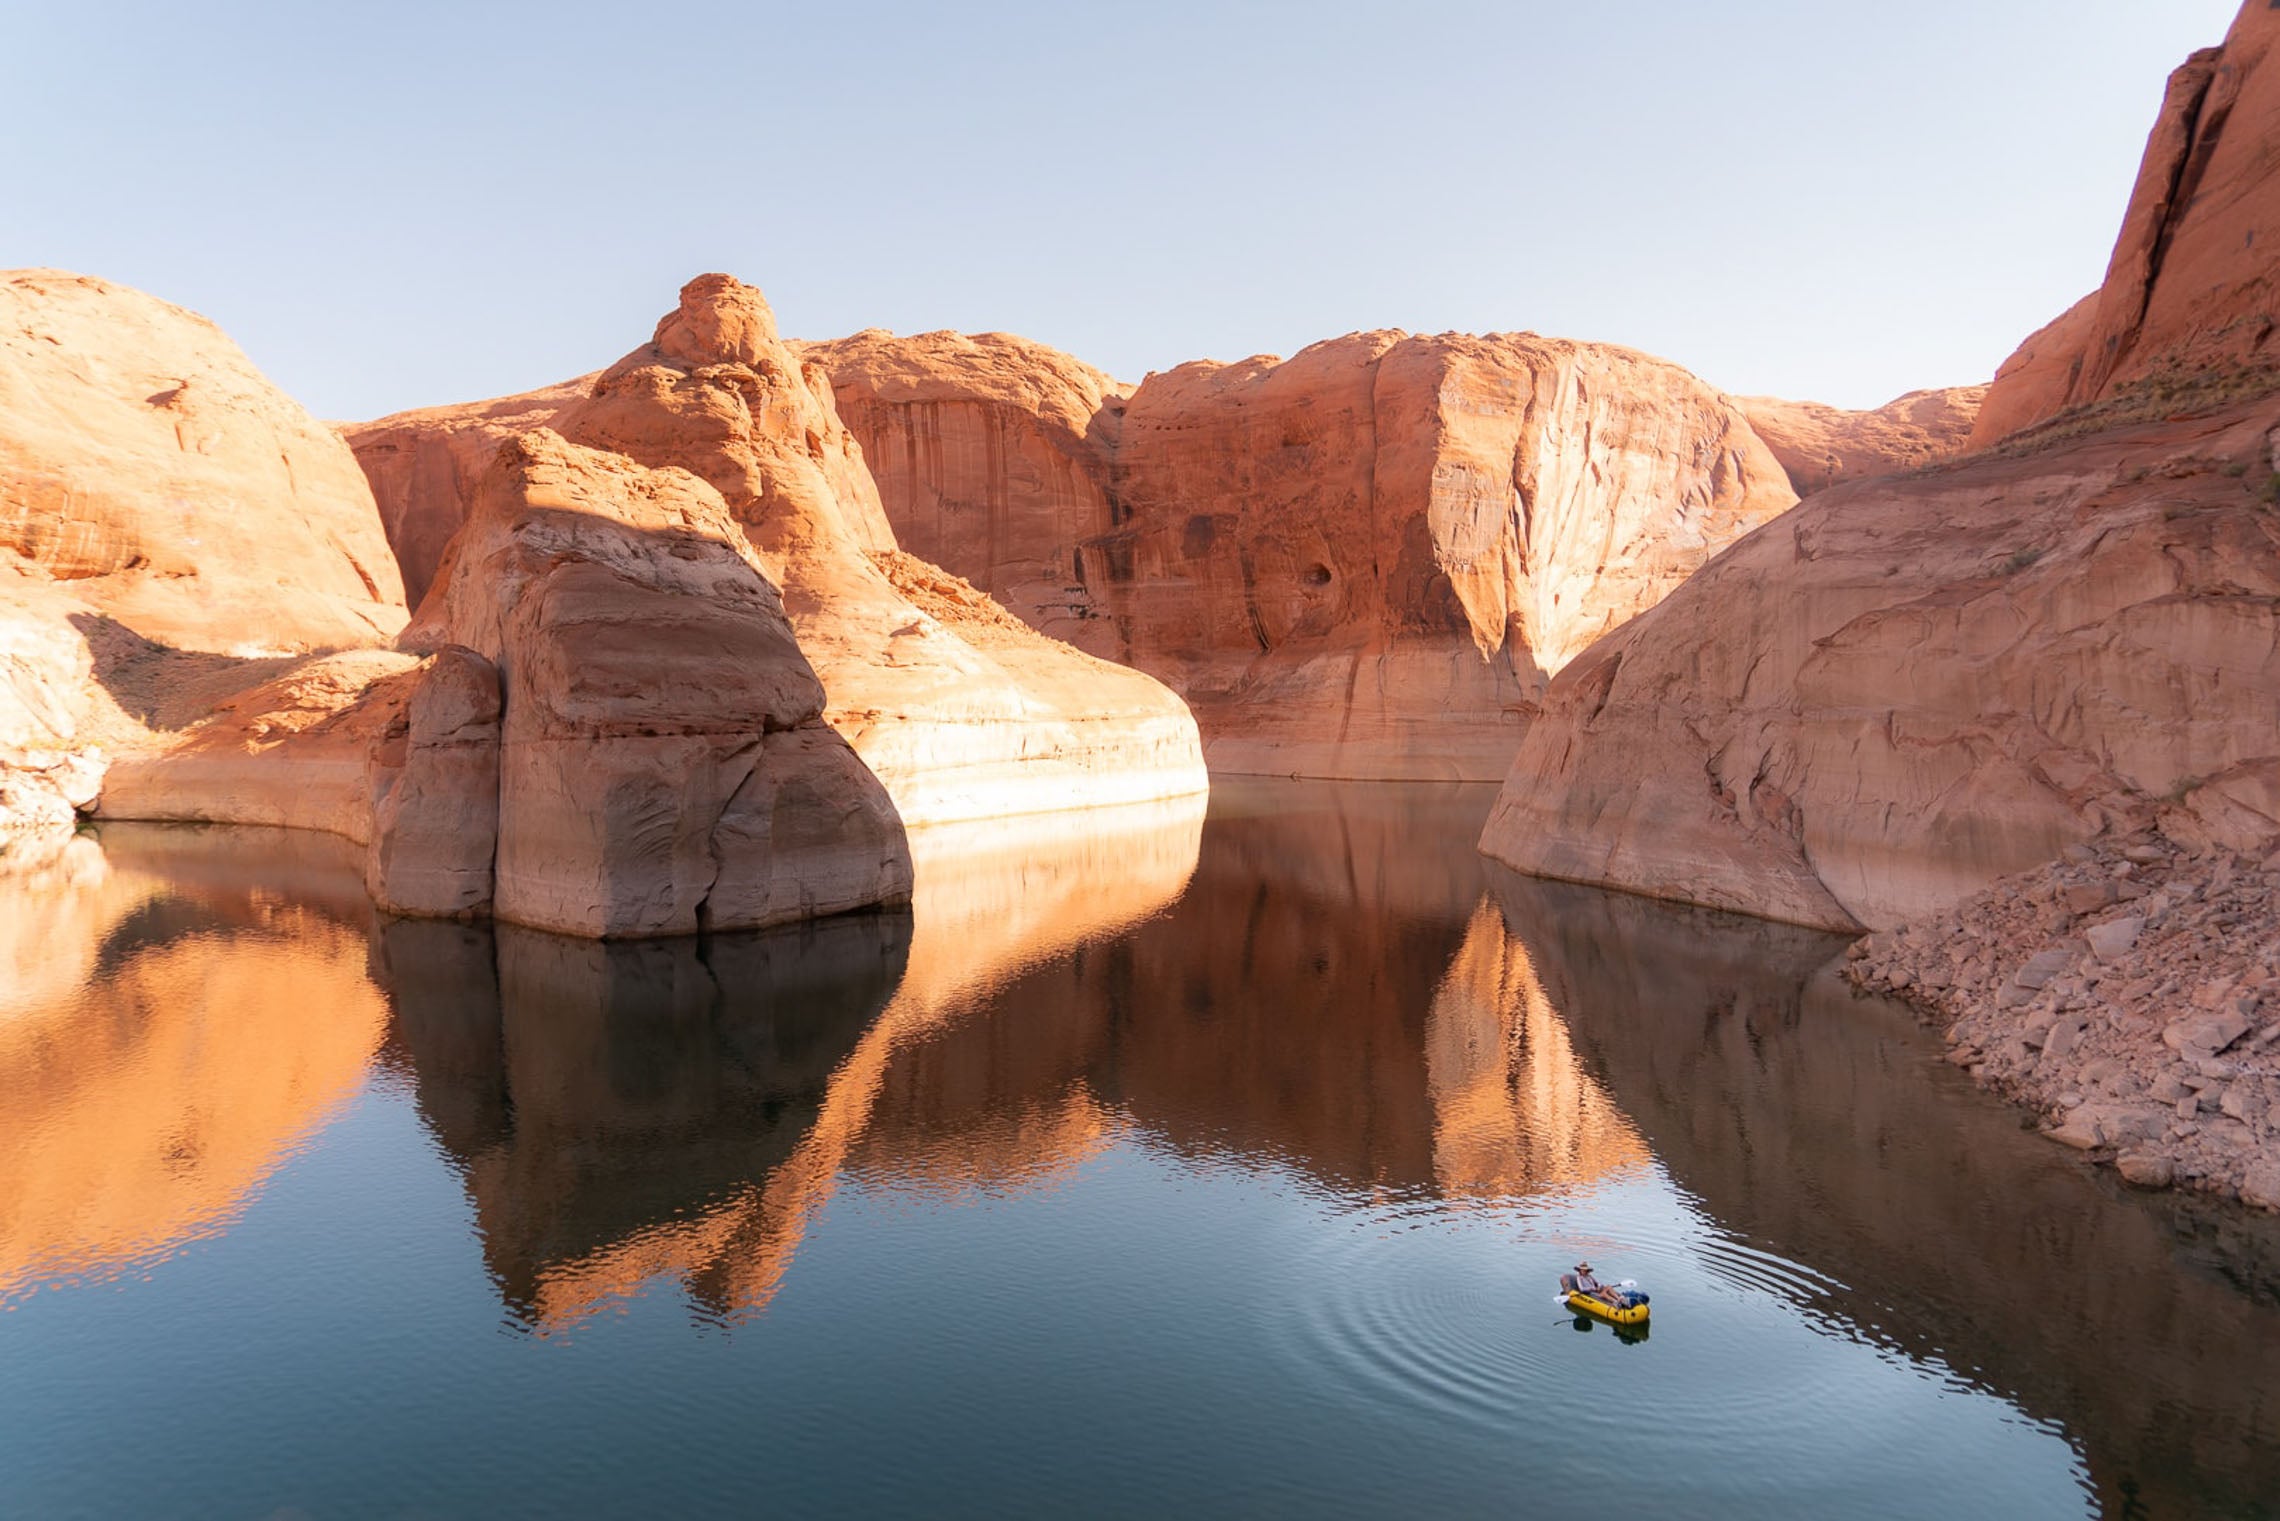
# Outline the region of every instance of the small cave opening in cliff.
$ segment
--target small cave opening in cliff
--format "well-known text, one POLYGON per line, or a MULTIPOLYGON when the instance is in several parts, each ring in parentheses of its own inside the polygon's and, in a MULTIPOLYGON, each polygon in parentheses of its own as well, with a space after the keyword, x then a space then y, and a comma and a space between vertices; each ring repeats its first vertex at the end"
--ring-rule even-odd
POLYGON ((1329 567, 1318 563, 1307 568, 1300 577, 1306 586, 1319 588, 1329 585, 1334 577, 1329 567))

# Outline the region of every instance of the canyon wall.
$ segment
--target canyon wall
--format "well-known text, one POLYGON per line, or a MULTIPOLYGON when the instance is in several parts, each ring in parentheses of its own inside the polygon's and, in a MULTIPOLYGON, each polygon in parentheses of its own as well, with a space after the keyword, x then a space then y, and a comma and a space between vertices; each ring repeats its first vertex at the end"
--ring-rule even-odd
POLYGON ((487 908, 497 919, 572 934, 613 937, 755 928, 908 898, 911 866, 901 824, 879 783, 820 717, 824 693, 794 637, 776 589, 753 568, 751 552, 719 492, 679 470, 651 471, 622 458, 577 448, 544 430, 509 439, 497 452, 405 643, 437 654, 411 701, 396 752, 376 755, 377 828, 371 885, 385 908, 440 916, 487 908))
POLYGON ((2246 0, 2222 45, 2194 53, 2169 79, 2101 289, 2036 334, 1999 370, 1971 442, 1976 448, 2070 410, 2101 405, 2154 415, 2242 396, 2280 386, 2280 284, 2275 281, 2275 240, 2280 240, 2280 175, 2276 175, 2276 146, 2280 140, 2280 9, 2246 0))
POLYGON ((1843 482, 1919 468, 1956 455, 1966 448, 1988 390, 1985 384, 1913 391, 1870 411, 1848 411, 1823 404, 1766 397, 1736 398, 1752 427, 1774 453, 1801 497, 1843 482))
POLYGON ((340 438, 279 394, 203 319, 97 280, 30 271, 0 287, 15 323, 0 358, 0 823, 67 836, 75 817, 286 825, 368 843, 367 885, 390 913, 504 919, 582 936, 619 937, 760 926, 908 899, 907 826, 1198 793, 1205 782, 1193 720, 1160 684, 1038 636, 964 584, 901 552, 820 369, 783 347, 759 293, 721 276, 694 281, 648 342, 610 370, 526 400, 394 420, 366 442, 370 479, 340 438), (424 588, 421 617, 408 629, 388 536, 424 588))
MULTIPOLYGON (((2095 354, 2066 396, 2095 399, 2160 366, 2223 381, 2147 415, 2116 410, 1918 474, 1838 485, 1735 544, 1686 585, 1563 671, 1523 745, 1481 845, 1522 870, 1831 927, 1879 926, 1938 909, 2103 831, 2153 822, 2194 844, 2247 848, 2280 827, 2280 513, 2280 375, 2251 385, 2229 305, 2268 289, 2280 243, 2249 243, 2243 226, 2280 205, 2280 122, 2263 109, 2280 80, 2267 58, 2280 13, 2249 6, 2222 52, 2195 58, 2231 125, 2204 104, 2180 171, 2200 188, 2167 208, 2147 254, 2148 182, 2135 196, 2112 277, 2143 297, 2142 320, 2089 341, 2095 354), (2191 287, 2168 285, 2179 269, 2198 269, 2191 287), (2229 238, 2223 260, 2194 263, 2229 238)), ((2148 156, 2149 175, 2175 155, 2181 85, 2175 83, 2148 156)), ((2032 340, 2035 374, 2057 373, 2049 350, 2086 322, 2079 310, 2032 340)), ((1983 415, 2019 417, 1999 378, 1983 415)))
POLYGON ((404 594, 365 478, 341 440, 268 382, 212 322, 140 292, 95 279, 46 269, 0 273, 0 833, 69 830, 75 810, 94 804, 108 762, 162 748, 231 696, 325 650, 386 643, 405 622, 404 594))
POLYGON ((586 394, 599 372, 525 394, 461 406, 447 406, 406 412, 342 430, 376 497, 387 539, 401 573, 409 605, 416 608, 428 590, 486 467, 504 439, 548 424, 561 409, 586 394))
POLYGON ((1190 701, 1215 770, 1358 777, 1497 779, 1551 673, 1607 629, 1659 599, 1726 543, 1796 500, 1785 473, 1733 403, 1675 366, 1624 349, 1535 337, 1362 333, 1314 345, 1291 358, 1186 364, 1125 391, 1063 354, 1006 336, 866 334, 806 348, 829 366, 842 412, 877 461, 888 517, 939 563, 996 594, 1027 623, 1159 677, 1190 701))
POLYGON ((591 380, 521 397, 400 416, 347 431, 394 525, 458 523, 470 501, 463 457, 521 429, 549 426, 574 443, 657 468, 683 468, 719 491, 762 573, 779 589, 800 649, 823 684, 825 717, 885 785, 906 827, 1181 795, 1206 785, 1193 718, 1160 683, 1036 633, 977 592, 898 546, 861 448, 839 418, 823 363, 783 342, 760 292, 724 275, 693 280, 651 340, 591 380))

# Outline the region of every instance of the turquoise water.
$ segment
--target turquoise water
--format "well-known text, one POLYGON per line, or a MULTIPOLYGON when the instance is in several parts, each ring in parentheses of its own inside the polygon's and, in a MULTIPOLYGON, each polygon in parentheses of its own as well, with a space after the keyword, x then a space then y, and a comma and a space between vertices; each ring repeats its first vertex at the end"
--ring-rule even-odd
POLYGON ((1211 802, 917 841, 922 887, 914 910, 763 937, 606 948, 506 930, 376 922, 344 853, 306 835, 118 828, 64 860, 0 881, 0 1516, 1284 1515, 2025 1516, 2267 1514, 2280 1494, 2280 1236, 2269 1220, 2124 1193, 1961 1080, 1903 1011, 1849 997, 1827 968, 1841 941, 1497 873, 1472 854, 1481 789, 1223 783, 1211 802), (1555 1275, 1580 1257, 1653 1293, 1651 1333, 1623 1338, 1554 1304, 1555 1275))

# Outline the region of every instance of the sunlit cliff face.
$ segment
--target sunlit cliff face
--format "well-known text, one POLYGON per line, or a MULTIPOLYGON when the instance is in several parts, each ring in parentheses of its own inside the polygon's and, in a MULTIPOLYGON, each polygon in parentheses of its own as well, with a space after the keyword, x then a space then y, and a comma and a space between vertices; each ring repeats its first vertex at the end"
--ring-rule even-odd
POLYGON ((280 900, 187 886, 125 852, 107 864, 91 844, 48 870, 0 879, 0 1129, 0 1303, 42 1281, 101 1279, 138 1270, 229 1226, 265 1177, 358 1088, 385 1024, 385 1003, 367 975, 362 932, 280 900))

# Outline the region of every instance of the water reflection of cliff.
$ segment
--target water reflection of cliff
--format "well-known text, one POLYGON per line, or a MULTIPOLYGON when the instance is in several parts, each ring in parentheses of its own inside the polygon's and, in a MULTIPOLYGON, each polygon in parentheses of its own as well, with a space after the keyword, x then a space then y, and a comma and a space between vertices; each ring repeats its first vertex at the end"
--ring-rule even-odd
POLYGON ((945 1198, 1050 1183, 1128 1129, 1180 1152, 1276 1158, 1342 1190, 1505 1196, 1586 1180, 1645 1161, 1637 1134, 1582 1072, 1552 1008, 1530 996, 1525 956, 1481 903, 1481 869, 1468 851, 1443 847, 1466 834, 1486 800, 1441 789, 1237 788, 1221 791, 1208 837, 1197 801, 914 834, 919 883, 911 917, 853 918, 761 937, 603 947, 478 926, 390 925, 379 963, 398 1007, 396 1037, 432 1128, 464 1172, 493 1273, 518 1317, 558 1331, 650 1282, 677 1280, 702 1315, 733 1320, 764 1308, 789 1272, 809 1221, 846 1178, 945 1198))
POLYGON ((39 863, 0 871, 0 1303, 42 1282, 98 1280, 142 1268, 234 1221, 265 1177, 359 1085, 385 1023, 385 1005, 366 975, 365 909, 351 860, 322 836, 117 826, 39 863))
POLYGON ((2197 1232, 2175 1202, 2100 1197, 2101 1184, 1936 1059, 1937 1049, 1901 1010, 1851 998, 1827 967, 1842 942, 1804 931, 1498 872, 1494 884, 1504 936, 1532 966, 1534 993, 1561 1014, 1585 1065, 1634 1121, 1671 1177, 1743 1244, 1808 1266, 1836 1283, 1798 1290, 1810 1308, 1876 1341, 1940 1362, 2062 1426, 2080 1444, 2109 1514, 2248 1513, 2280 1492, 2280 1408, 2273 1400, 2280 1308, 2254 1275, 2280 1259, 2280 1227, 2228 1211, 2208 1215, 2197 1232))
POLYGON ((1114 1128, 1134 1125, 1174 1151, 1279 1160, 1341 1190, 1511 1196, 1595 1177, 1645 1160, 1635 1134, 1580 1071, 1546 1007, 1509 996, 1516 967, 1493 914, 1480 916, 1481 870, 1464 843, 1486 802, 1464 789, 1219 783, 1192 883, 1174 907, 1120 937, 1000 984, 983 1019, 949 1022, 899 1053, 853 1165, 871 1183, 944 1192, 1021 1186, 1069 1169, 1114 1128))
POLYGON ((1193 868, 1203 805, 1200 799, 917 831, 911 840, 919 877, 911 915, 852 916, 761 935, 616 945, 575 942, 509 929, 399 923, 385 929, 380 969, 397 1006, 396 1046, 413 1071, 423 1113, 466 1177, 491 1269, 516 1314, 540 1330, 561 1330, 656 1279, 677 1279, 701 1314, 728 1321, 763 1309, 790 1268, 809 1220, 837 1187, 849 1149, 873 1123, 883 1074, 902 1047, 957 1017, 1011 975, 1129 926, 1178 896, 1193 868))

